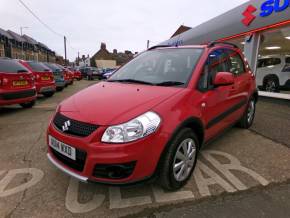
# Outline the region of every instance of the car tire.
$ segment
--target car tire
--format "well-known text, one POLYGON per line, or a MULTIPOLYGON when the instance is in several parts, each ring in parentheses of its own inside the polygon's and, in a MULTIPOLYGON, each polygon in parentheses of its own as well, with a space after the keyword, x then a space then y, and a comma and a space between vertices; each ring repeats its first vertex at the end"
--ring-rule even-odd
POLYGON ((199 143, 196 134, 189 128, 185 128, 178 132, 178 133, 171 141, 168 145, 167 149, 162 157, 159 167, 159 181, 161 186, 165 189, 171 191, 177 190, 183 187, 188 181, 190 179, 196 165, 198 151, 199 149, 199 143), (188 148, 187 153, 184 149, 188 148), (192 146, 191 148, 188 146, 192 146))
POLYGON ((275 76, 269 76, 264 79, 263 86, 263 90, 265 90, 267 92, 276 92, 276 93, 280 92, 279 87, 280 86, 279 83, 279 79, 275 76))
POLYGON ((42 94, 46 97, 52 97, 53 96, 55 92, 47 92, 42 94))
POLYGON ((247 129, 251 127, 253 123, 255 117, 256 107, 256 101, 254 97, 251 97, 249 101, 248 102, 247 107, 242 117, 238 123, 238 126, 241 128, 247 129))
POLYGON ((65 88, 63 87, 58 87, 57 86, 56 91, 61 91, 65 88))
POLYGON ((32 108, 35 104, 35 100, 32 101, 19 104, 24 108, 32 108))

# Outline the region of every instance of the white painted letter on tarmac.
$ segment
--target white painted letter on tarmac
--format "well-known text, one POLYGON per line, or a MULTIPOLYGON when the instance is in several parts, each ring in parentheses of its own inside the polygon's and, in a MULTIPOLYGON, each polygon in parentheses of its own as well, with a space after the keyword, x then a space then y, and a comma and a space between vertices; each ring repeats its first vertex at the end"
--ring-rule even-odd
POLYGON ((181 200, 189 199, 193 199, 194 197, 192 191, 183 191, 171 192, 167 193, 163 191, 164 190, 158 187, 152 187, 153 192, 156 202, 160 203, 176 201, 181 200))
POLYGON ((228 192, 234 192, 237 190, 233 187, 226 181, 217 174, 203 163, 200 161, 198 161, 194 172, 194 177, 199 191, 202 197, 203 196, 210 196, 211 194, 209 188, 209 186, 214 185, 216 184, 220 186, 228 192), (202 172, 209 176, 209 178, 204 178, 204 175, 203 177, 202 172))
POLYGON ((150 204, 152 203, 151 197, 149 196, 145 196, 129 198, 124 199, 121 195, 121 189, 118 187, 110 187, 109 190, 110 208, 111 209, 118 209, 137 206, 143 205, 150 204))
POLYGON ((73 213, 86 213, 92 211, 96 209, 102 205, 105 199, 105 195, 99 194, 95 194, 92 200, 88 202, 84 203, 79 203, 78 201, 79 185, 79 181, 71 177, 67 191, 65 202, 65 205, 68 210, 73 213))
POLYGON ((264 186, 268 185, 269 183, 267 180, 257 173, 256 172, 241 165, 240 161, 235 157, 229 154, 224 152, 211 150, 207 150, 202 152, 202 156, 207 160, 218 170, 239 190, 246 190, 247 188, 237 177, 232 174, 231 170, 235 170, 238 171, 243 172, 249 175, 254 179, 264 186), (223 164, 218 161, 214 156, 215 155, 221 156, 226 158, 231 162, 227 164, 223 164))
MULTIPOLYGON (((0 182, 0 197, 6 197, 23 191, 37 184, 43 178, 44 174, 41 170, 33 168, 26 168, 24 169, 19 169, 9 170, 8 172, 0 182), (6 187, 8 187, 9 183, 14 179, 16 175, 20 175, 18 174, 30 174, 32 178, 28 181, 16 187, 5 190, 6 187)), ((2 170, 1 173, 3 174, 2 170)))

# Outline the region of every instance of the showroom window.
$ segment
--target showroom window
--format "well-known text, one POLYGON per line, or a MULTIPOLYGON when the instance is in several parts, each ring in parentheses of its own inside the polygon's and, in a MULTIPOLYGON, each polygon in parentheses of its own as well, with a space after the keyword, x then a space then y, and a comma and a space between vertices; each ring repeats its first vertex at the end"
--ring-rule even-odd
POLYGON ((256 73, 256 78, 257 86, 260 91, 266 92, 279 93, 279 95, 283 94, 288 95, 290 94, 290 46, 290 26, 288 26, 275 29, 270 29, 261 33, 260 43, 257 66, 256 73))

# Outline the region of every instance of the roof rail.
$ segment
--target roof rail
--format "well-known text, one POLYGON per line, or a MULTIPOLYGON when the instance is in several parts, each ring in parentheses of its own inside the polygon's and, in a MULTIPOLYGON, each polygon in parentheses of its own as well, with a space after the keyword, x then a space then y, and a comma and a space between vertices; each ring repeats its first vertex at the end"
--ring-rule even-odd
POLYGON ((173 47, 170 45, 158 45, 148 48, 148 50, 152 50, 158 48, 173 47))
POLYGON ((213 47, 218 44, 221 44, 233 46, 235 48, 240 48, 238 46, 232 43, 227 42, 223 42, 213 41, 214 42, 210 42, 208 45, 209 48, 213 47))

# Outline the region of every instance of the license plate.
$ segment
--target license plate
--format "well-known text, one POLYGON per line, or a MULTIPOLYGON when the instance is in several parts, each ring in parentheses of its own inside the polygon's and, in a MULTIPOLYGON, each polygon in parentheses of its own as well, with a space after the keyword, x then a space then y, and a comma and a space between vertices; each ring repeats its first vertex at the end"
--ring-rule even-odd
POLYGON ((67 157, 73 160, 76 160, 76 149, 71 146, 59 141, 60 140, 58 140, 51 136, 49 136, 49 146, 58 152, 67 157))
POLYGON ((50 80, 50 77, 45 76, 45 77, 40 78, 43 80, 50 80))
POLYGON ((13 81, 13 86, 24 86, 28 85, 28 81, 24 80, 20 80, 18 81, 13 81))

